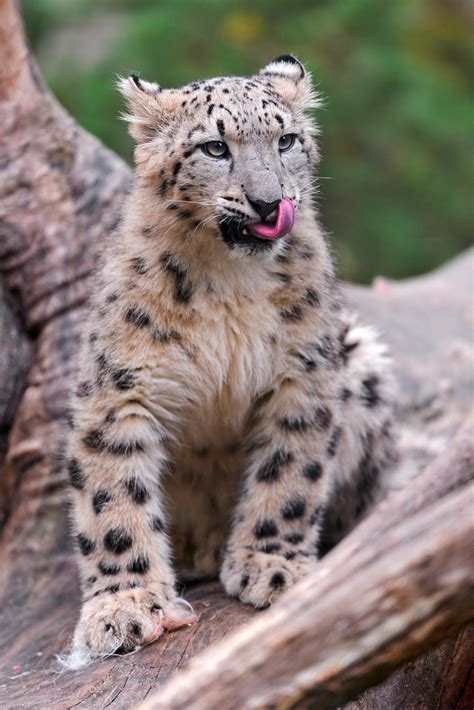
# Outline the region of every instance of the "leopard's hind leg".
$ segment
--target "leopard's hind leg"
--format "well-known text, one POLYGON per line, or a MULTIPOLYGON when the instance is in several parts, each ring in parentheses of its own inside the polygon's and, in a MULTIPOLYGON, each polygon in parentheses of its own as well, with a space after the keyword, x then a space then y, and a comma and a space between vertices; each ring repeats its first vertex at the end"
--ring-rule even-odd
POLYGON ((346 315, 346 326, 341 336, 342 355, 344 364, 342 381, 339 396, 342 402, 342 434, 337 453, 339 463, 332 484, 319 545, 319 555, 323 556, 352 529, 368 509, 381 495, 381 479, 388 474, 398 460, 393 423, 393 412, 395 396, 395 380, 392 369, 392 364, 386 346, 380 341, 374 328, 359 324, 353 315, 346 315))

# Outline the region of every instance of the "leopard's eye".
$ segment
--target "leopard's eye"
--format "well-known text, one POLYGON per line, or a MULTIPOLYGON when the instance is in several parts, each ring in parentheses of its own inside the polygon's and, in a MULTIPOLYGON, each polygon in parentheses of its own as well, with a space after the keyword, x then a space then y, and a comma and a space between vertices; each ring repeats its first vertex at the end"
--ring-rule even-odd
POLYGON ((280 152, 284 152, 289 150, 294 144, 296 138, 295 134, 285 134, 279 138, 279 148, 280 152))
POLYGON ((228 156, 229 150, 225 142, 219 141, 210 141, 203 144, 201 147, 204 153, 212 157, 217 158, 224 158, 228 156))

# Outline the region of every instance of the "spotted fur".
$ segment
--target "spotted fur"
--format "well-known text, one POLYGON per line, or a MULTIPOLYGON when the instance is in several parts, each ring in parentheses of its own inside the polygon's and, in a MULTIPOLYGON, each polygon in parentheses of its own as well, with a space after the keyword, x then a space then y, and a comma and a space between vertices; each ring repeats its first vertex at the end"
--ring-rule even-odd
POLYGON ((295 57, 280 57, 252 78, 229 77, 196 82, 179 89, 164 89, 135 75, 119 83, 130 109, 126 117, 136 143, 136 177, 119 229, 107 248, 84 337, 78 379, 72 395, 73 428, 69 434, 68 466, 84 603, 75 635, 70 665, 77 667, 91 658, 149 643, 165 629, 193 622, 195 617, 177 596, 171 548, 181 577, 192 579, 219 574, 228 593, 263 608, 317 564, 318 557, 361 515, 376 487, 378 474, 393 459, 390 428, 392 387, 388 357, 372 331, 358 324, 344 311, 328 248, 312 204, 312 173, 318 161, 315 126, 307 111, 318 103, 307 72, 295 57), (271 242, 245 232, 247 224, 260 221, 256 209, 290 197, 297 212, 292 233, 271 242), (211 141, 225 141, 228 153, 217 160, 201 148, 211 141), (279 138, 287 133, 296 136, 290 150, 279 152, 279 138))

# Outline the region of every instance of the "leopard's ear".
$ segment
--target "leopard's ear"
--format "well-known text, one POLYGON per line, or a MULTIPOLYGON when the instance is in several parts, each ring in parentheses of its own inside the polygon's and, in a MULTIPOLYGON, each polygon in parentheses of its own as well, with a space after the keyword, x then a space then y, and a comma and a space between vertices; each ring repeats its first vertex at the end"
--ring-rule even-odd
POLYGON ((295 56, 287 54, 289 55, 281 55, 273 59, 260 73, 290 80, 296 84, 305 79, 307 73, 302 63, 295 56))
POLYGON ((179 104, 177 91, 163 89, 156 83, 142 80, 137 74, 131 74, 128 78, 118 77, 117 87, 126 100, 129 109, 128 113, 124 113, 121 117, 129 123, 129 132, 138 144, 152 140, 169 120, 174 111, 179 104))
POLYGON ((310 74, 296 57, 288 54, 279 56, 274 59, 265 67, 260 71, 260 75, 266 77, 285 101, 296 104, 303 109, 313 108, 319 106, 320 102, 313 88, 310 74))

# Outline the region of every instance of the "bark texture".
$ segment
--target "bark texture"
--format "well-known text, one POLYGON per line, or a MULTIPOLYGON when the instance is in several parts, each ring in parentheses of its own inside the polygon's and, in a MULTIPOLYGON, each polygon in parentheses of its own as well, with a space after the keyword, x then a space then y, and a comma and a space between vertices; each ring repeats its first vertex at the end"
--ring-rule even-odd
MULTIPOLYGON (((170 634, 135 656, 110 660, 76 673, 60 674, 55 656, 66 649, 79 611, 79 596, 67 525, 66 478, 59 462, 66 397, 78 347, 81 324, 93 274, 104 243, 120 218, 120 210, 131 174, 123 162, 75 124, 47 90, 25 42, 18 8, 14 0, 0 0, 0 521, 2 536, 0 552, 0 707, 7 708, 133 707, 195 655, 256 615, 263 626, 276 613, 284 615, 280 633, 292 633, 293 623, 287 604, 260 614, 225 597, 218 583, 199 584, 185 591, 201 618, 196 627, 170 634)), ((385 587, 392 579, 398 614, 411 619, 413 599, 429 599, 434 621, 415 626, 410 651, 401 641, 397 664, 453 631, 467 618, 462 600, 468 579, 462 575, 451 588, 436 563, 440 555, 446 569, 464 571, 462 532, 466 530, 465 502, 446 483, 464 476, 466 493, 469 470, 459 461, 460 441, 424 484, 412 479, 409 470, 385 483, 387 493, 407 486, 412 490, 398 513, 388 501, 383 510, 387 529, 367 528, 369 519, 323 562, 327 567, 336 553, 346 560, 313 591, 322 600, 322 589, 331 589, 321 621, 334 620, 324 644, 337 626, 337 604, 353 575, 354 580, 347 604, 367 593, 367 623, 379 613, 385 587), (395 570, 409 587, 404 597, 395 570), (374 585, 358 562, 370 567, 374 585), (450 529, 443 517, 448 515, 457 520, 450 529), (407 528, 393 518, 406 518, 407 528), (387 565, 382 561, 387 539, 387 565), (369 610, 369 597, 379 601, 369 610), (420 535, 430 525, 433 534, 420 535)), ((377 324, 392 348, 400 376, 400 412, 404 448, 422 464, 440 454, 468 410, 473 391, 472 373, 471 306, 473 255, 466 255, 428 276, 398 284, 379 281, 373 289, 347 286, 348 298, 368 320, 377 324)), ((437 649, 405 666, 381 686, 369 690, 348 708, 462 708, 474 705, 470 696, 468 659, 474 655, 472 634, 465 628, 437 649)), ((361 657, 354 671, 334 675, 328 696, 334 703, 380 680, 385 674, 376 660, 374 675, 361 657)), ((304 647, 295 637, 289 663, 300 663, 304 647)), ((303 707, 314 702, 314 696, 290 695, 303 707)), ((343 654, 350 628, 338 630, 343 654)), ((304 674, 297 688, 310 687, 313 677, 304 674)), ((282 652, 277 638, 271 652, 282 652)), ((391 654, 386 668, 395 667, 391 654)))

